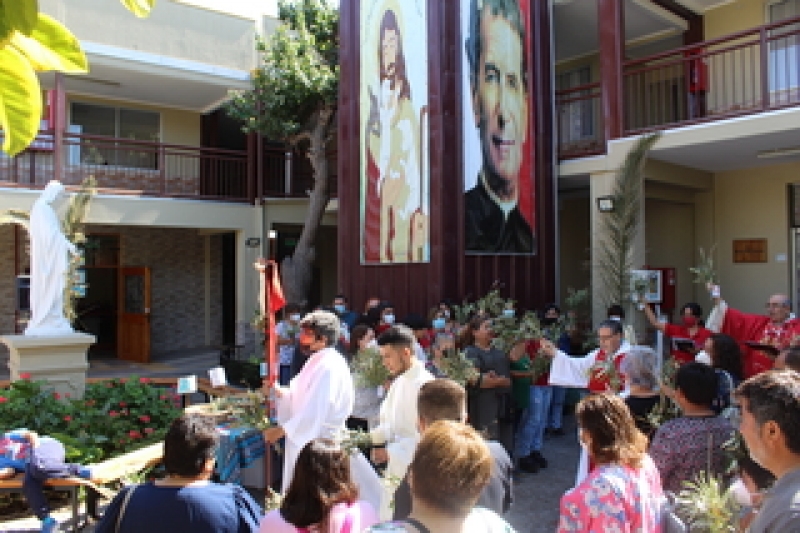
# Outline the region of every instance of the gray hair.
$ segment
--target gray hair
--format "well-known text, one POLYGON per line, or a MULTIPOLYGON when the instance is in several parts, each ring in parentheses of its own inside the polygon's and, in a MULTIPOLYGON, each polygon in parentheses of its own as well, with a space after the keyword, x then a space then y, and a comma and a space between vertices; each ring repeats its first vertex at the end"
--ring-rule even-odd
POLYGON ((323 337, 327 339, 326 346, 333 346, 339 338, 341 329, 340 321, 336 315, 332 312, 319 310, 306 314, 302 319, 300 323, 301 327, 311 329, 317 337, 323 337))
POLYGON ((620 365, 620 369, 630 383, 647 389, 653 391, 657 390, 659 385, 658 370, 658 358, 655 352, 651 348, 643 346, 634 346, 628 352, 620 365))

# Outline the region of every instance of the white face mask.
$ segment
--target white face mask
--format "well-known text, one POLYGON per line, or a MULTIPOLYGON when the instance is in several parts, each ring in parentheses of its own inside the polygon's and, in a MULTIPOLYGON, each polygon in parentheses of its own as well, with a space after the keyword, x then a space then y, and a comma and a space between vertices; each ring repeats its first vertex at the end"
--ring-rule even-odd
POLYGON ((515 315, 515 310, 513 309, 504 309, 502 313, 504 317, 513 318, 515 315))
POLYGON ((290 320, 294 322, 298 322, 301 318, 300 314, 291 314, 289 317, 290 320))
POLYGON ((392 314, 387 314, 385 315, 384 315, 383 319, 385 323, 391 325, 393 324, 395 320, 395 316, 392 314))
POLYGON ((609 320, 613 320, 619 322, 623 321, 622 320, 621 317, 617 316, 608 316, 609 320))
POLYGON ((736 502, 745 507, 752 507, 752 496, 741 478, 739 478, 733 483, 732 483, 729 489, 736 502))

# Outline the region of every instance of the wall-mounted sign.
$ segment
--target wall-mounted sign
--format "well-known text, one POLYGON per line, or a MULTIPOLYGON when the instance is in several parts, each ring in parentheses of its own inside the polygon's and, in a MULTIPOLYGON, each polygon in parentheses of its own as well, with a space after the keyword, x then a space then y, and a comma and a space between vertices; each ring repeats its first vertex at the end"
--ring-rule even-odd
POLYGON ((737 239, 733 241, 733 263, 765 263, 768 261, 767 248, 767 239, 737 239))

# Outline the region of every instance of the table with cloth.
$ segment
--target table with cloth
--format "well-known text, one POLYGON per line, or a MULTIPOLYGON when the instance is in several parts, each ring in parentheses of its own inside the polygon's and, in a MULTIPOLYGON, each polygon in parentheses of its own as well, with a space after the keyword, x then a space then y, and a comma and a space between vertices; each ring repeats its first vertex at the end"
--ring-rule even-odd
POLYGON ((217 429, 220 435, 219 446, 216 455, 215 473, 221 483, 232 483, 241 484, 242 469, 246 468, 266 455, 266 447, 262 432, 253 428, 232 427, 220 424, 217 429))

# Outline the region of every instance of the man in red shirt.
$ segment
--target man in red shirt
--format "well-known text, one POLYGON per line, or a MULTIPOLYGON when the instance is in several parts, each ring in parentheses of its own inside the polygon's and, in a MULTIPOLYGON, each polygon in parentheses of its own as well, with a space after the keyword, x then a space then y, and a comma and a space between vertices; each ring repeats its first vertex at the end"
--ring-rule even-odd
MULTIPOLYGON (((709 329, 730 335, 741 343, 754 343, 772 347, 779 352, 793 345, 800 343, 800 321, 791 317, 791 302, 786 294, 773 294, 766 305, 767 315, 748 314, 728 307, 726 302, 721 299, 718 285, 712 288, 712 298, 715 304, 708 321, 709 329)), ((743 346, 745 379, 773 368, 773 359, 766 351, 743 346)))

